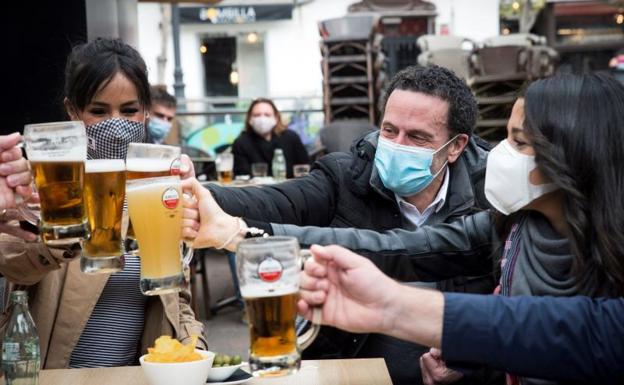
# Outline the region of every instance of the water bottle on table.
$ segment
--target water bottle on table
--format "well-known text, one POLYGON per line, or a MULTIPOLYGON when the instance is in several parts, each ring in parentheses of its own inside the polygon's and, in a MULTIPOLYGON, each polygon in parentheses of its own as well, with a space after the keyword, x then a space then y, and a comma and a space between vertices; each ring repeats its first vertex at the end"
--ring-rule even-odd
POLYGON ((38 334, 33 320, 28 309, 28 297, 26 291, 13 291, 10 296, 11 314, 3 340, 2 345, 2 368, 4 373, 6 385, 37 385, 40 366, 40 347, 38 334))
POLYGON ((272 163, 272 172, 274 179, 278 182, 284 181, 286 178, 286 163, 282 148, 277 148, 274 152, 272 163))

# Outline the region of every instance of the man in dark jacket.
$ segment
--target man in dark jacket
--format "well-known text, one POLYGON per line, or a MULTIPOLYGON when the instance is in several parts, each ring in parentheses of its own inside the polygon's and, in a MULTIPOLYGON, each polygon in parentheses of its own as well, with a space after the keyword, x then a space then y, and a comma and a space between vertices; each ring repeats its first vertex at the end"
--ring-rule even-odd
MULTIPOLYGON (((383 118, 380 131, 372 133, 354 143, 351 153, 333 153, 319 159, 308 176, 272 186, 240 188, 209 187, 217 202, 227 213, 250 220, 306 226, 351 227, 381 231, 398 228, 412 230, 423 225, 451 222, 468 214, 489 207, 482 191, 489 145, 471 134, 478 114, 476 103, 469 88, 449 70, 439 67, 409 67, 396 75, 390 83, 382 100, 383 118)), ((307 358, 385 357, 394 384, 421 383, 419 357, 429 349, 389 337, 378 335, 350 335, 336 329, 324 328, 314 344, 304 353, 307 358)), ((437 284, 437 288, 444 291, 491 293, 494 285, 492 274, 476 277, 458 277, 437 284)))

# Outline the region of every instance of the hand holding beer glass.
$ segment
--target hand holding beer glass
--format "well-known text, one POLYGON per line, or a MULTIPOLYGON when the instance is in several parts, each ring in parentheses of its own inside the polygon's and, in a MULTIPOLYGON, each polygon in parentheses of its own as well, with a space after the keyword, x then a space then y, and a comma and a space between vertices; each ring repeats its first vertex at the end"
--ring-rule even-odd
POLYGON ((313 324, 305 334, 297 338, 295 327, 299 286, 299 276, 304 256, 309 252, 300 250, 297 240, 292 237, 250 238, 239 243, 237 250, 237 273, 249 320, 250 340, 250 367, 254 376, 278 376, 292 373, 300 369, 301 351, 311 344, 318 333, 321 313, 319 308, 314 310, 313 324))
POLYGON ((79 121, 70 121, 66 122, 47 123, 26 125, 24 129, 24 139, 26 151, 33 173, 36 188, 39 194, 41 208, 39 224, 40 234, 45 243, 51 245, 65 245, 75 243, 89 236, 89 230, 85 210, 83 191, 85 171, 85 162, 87 154, 87 139, 84 124, 79 121))
POLYGON ((182 215, 182 195, 180 179, 177 175, 153 178, 128 180, 126 186, 129 213, 140 249, 141 270, 140 289, 146 295, 156 295, 181 291, 185 283, 180 246, 182 215))

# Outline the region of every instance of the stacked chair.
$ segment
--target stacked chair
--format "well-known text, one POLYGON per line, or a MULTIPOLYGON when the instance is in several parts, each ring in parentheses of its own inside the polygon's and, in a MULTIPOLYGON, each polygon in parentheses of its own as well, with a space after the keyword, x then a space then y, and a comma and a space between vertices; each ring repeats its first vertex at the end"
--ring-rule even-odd
POLYGON ((376 109, 377 98, 386 81, 385 70, 385 58, 381 50, 382 35, 378 33, 378 27, 379 19, 374 16, 353 16, 326 20, 319 23, 319 30, 322 39, 320 45, 322 57, 323 87, 324 98, 323 103, 326 124, 336 120, 351 119, 364 119, 375 125, 377 116, 376 109))
POLYGON ((418 58, 418 64, 422 66, 427 66, 435 64, 450 69, 462 79, 467 80, 470 75, 469 68, 470 70, 469 61, 471 56, 475 48, 475 43, 466 38, 455 36, 424 35, 418 38, 417 43, 422 52, 418 58))
POLYGON ((546 77, 554 74, 557 57, 556 51, 546 45, 546 38, 530 34, 511 34, 498 36, 485 40, 482 47, 475 49, 470 58, 470 71, 471 75, 468 82, 476 96, 479 108, 479 118, 476 129, 477 133, 484 138, 493 142, 500 140, 506 136, 506 125, 513 105, 521 88, 526 83, 538 78, 546 77))
POLYGON ((557 52, 546 45, 545 37, 529 34, 511 34, 493 37, 485 40, 481 46, 463 37, 427 35, 422 36, 417 40, 422 52, 418 59, 418 64, 424 66, 436 64, 451 69, 460 77, 466 80, 471 87, 477 99, 479 111, 476 133, 485 139, 495 143, 506 136, 506 125, 513 105, 521 88, 526 82, 554 74, 557 58, 557 52))

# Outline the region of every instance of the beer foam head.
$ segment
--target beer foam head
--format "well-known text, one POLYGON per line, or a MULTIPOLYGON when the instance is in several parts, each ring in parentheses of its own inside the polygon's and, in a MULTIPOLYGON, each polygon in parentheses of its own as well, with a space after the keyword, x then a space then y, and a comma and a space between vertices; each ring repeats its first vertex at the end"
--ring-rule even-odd
POLYGON ((126 184, 126 191, 128 194, 132 192, 139 191, 147 191, 152 190, 161 192, 170 187, 175 187, 178 191, 180 188, 180 180, 179 176, 166 176, 162 177, 147 178, 141 179, 128 180, 126 184))
POLYGON ((121 159, 99 159, 97 160, 87 160, 85 166, 85 173, 91 173, 114 172, 125 171, 125 162, 121 159))
POLYGON ((240 287, 242 297, 247 298, 259 298, 281 296, 296 293, 299 291, 298 282, 292 282, 284 281, 277 284, 270 285, 259 283, 249 283, 245 284, 240 287))
POLYGON ((126 168, 128 171, 143 172, 155 172, 168 171, 171 169, 172 163, 175 159, 149 158, 130 158, 126 160, 126 168))

